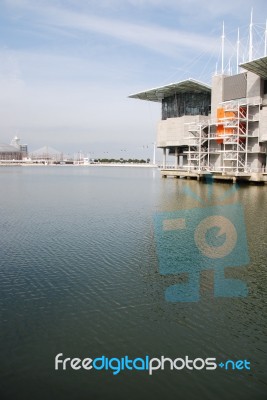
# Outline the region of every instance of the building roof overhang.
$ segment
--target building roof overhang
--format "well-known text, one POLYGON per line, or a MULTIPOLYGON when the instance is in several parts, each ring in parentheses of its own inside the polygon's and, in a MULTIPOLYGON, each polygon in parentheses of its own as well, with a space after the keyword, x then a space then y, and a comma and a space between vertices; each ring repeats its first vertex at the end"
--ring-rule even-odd
POLYGON ((256 74, 262 78, 265 79, 267 79, 267 56, 266 56, 244 63, 240 64, 240 67, 256 74))
POLYGON ((14 146, 8 144, 2 143, 0 143, 0 152, 13 152, 13 153, 17 152, 21 152, 20 148, 18 148, 14 146))
POLYGON ((127 97, 137 99, 157 102, 161 102, 164 98, 175 94, 188 92, 199 93, 211 93, 211 87, 208 85, 199 81, 192 79, 188 79, 186 80, 151 89, 145 91, 130 95, 127 97))

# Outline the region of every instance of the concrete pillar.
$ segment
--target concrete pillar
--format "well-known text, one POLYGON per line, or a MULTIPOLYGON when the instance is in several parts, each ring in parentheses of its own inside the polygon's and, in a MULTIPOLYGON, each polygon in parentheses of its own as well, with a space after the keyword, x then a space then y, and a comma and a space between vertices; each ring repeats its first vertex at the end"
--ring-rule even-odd
POLYGON ((211 106, 211 119, 213 120, 217 118, 217 109, 220 105, 220 104, 223 100, 223 81, 225 76, 223 75, 214 75, 212 79, 212 87, 211 106))
POLYGON ((175 147, 175 169, 178 169, 178 160, 179 162, 178 155, 178 147, 175 147))
POLYGON ((163 148, 163 169, 167 168, 166 167, 166 148, 163 148))

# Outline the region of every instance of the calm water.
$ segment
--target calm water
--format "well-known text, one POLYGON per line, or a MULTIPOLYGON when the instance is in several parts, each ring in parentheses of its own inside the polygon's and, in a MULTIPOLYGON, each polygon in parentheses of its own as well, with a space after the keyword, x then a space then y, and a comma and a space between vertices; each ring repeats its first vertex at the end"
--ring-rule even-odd
MULTIPOLYGON (((159 274, 153 226, 153 215, 158 211, 171 211, 196 207, 198 203, 184 193, 185 185, 204 199, 207 194, 207 185, 195 181, 160 179, 158 171, 148 169, 85 167, 0 167, 1 196, 0 201, 0 235, 1 374, 0 399, 7 399, 174 399, 266 399, 267 388, 267 186, 242 186, 230 199, 241 203, 244 207, 250 258, 249 267, 228 268, 226 273, 229 277, 242 279, 248 284, 249 296, 244 298, 215 298, 213 294, 213 271, 204 272, 201 277, 201 301, 194 303, 167 303, 164 298, 165 288, 184 279, 179 276, 163 276, 159 274), (251 371, 169 371, 155 372, 152 377, 142 371, 125 371, 114 377, 111 372, 73 371, 54 371, 54 357, 59 353, 72 357, 122 356, 141 357, 146 355, 157 357, 163 355, 173 358, 186 356, 242 359, 251 361, 251 371)), ((214 184, 214 194, 218 199, 232 186, 227 184, 214 184)))

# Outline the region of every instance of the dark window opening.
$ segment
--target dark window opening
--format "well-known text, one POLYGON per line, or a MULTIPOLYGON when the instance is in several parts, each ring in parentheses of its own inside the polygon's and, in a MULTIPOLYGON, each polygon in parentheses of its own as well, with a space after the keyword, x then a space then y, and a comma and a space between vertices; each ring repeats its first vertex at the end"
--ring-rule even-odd
POLYGON ((165 120, 168 118, 179 117, 186 115, 204 115, 208 116, 210 110, 211 98, 211 94, 206 92, 198 93, 187 92, 185 93, 180 93, 167 97, 162 100, 162 119, 165 120))

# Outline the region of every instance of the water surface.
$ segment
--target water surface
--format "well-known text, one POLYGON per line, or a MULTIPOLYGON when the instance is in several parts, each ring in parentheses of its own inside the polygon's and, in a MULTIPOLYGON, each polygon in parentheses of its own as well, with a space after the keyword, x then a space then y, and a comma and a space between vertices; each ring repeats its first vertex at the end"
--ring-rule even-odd
MULTIPOLYGON (((0 244, 1 368, 0 399, 147 399, 266 399, 267 341, 266 333, 267 317, 267 186, 241 186, 226 203, 239 202, 244 208, 250 259, 248 267, 226 269, 227 276, 245 280, 249 289, 249 296, 242 298, 215 298, 213 292, 213 271, 204 272, 201 277, 201 300, 195 303, 167 303, 163 294, 168 286, 183 281, 184 276, 161 276, 159 272, 154 234, 153 217, 156 212, 199 207, 197 201, 185 194, 185 185, 202 198, 207 198, 207 184, 181 179, 161 179, 157 170, 142 168, 71 167, 0 167, 1 196, 0 201, 0 221, 1 231, 0 244), (136 357, 164 355, 173 358, 185 356, 245 359, 251 360, 251 371, 160 371, 151 376, 141 371, 125 371, 114 377, 110 371, 100 373, 84 371, 54 371, 54 357, 61 352, 67 357, 96 357, 104 354, 111 357, 129 356, 136 357)), ((219 183, 213 185, 215 198, 221 198, 232 185, 219 183)))

